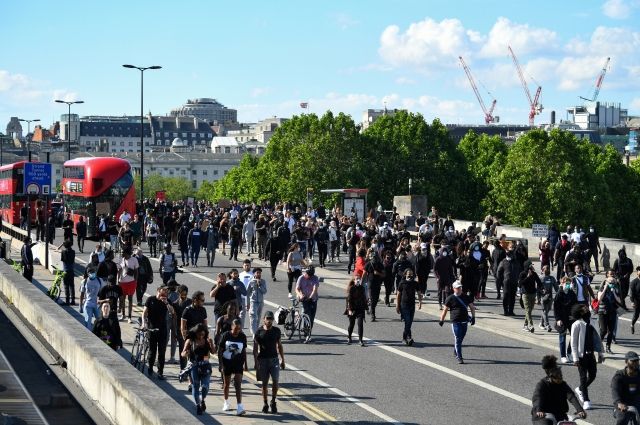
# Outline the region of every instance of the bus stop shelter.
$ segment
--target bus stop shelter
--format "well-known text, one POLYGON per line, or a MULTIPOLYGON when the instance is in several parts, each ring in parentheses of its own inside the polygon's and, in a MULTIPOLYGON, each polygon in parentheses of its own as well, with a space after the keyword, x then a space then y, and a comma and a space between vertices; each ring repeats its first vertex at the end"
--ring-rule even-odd
POLYGON ((346 188, 342 189, 324 189, 319 192, 329 194, 335 194, 337 193, 342 195, 342 202, 341 202, 343 214, 349 216, 355 217, 357 221, 362 221, 366 218, 368 189, 352 188, 346 188))

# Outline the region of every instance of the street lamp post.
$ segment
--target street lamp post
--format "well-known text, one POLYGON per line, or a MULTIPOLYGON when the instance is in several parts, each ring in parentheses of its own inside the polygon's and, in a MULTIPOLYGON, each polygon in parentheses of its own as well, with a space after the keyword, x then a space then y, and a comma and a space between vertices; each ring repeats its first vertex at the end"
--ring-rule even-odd
POLYGON ((163 68, 159 66, 140 67, 128 64, 121 65, 126 68, 137 69, 141 72, 141 84, 140 107, 140 199, 141 205, 144 201, 144 139, 143 141, 144 129, 143 123, 144 115, 143 107, 144 85, 144 70, 155 70, 163 68))
POLYGON ((71 160, 71 116, 70 118, 71 110, 71 105, 74 104, 81 104, 85 102, 80 100, 76 101, 71 101, 55 100, 56 103, 68 104, 68 131, 69 133, 67 138, 68 140, 68 160, 71 160))
MULTIPOLYGON (((28 125, 27 138, 30 132, 30 126, 31 122, 40 122, 40 119, 34 119, 30 120, 24 119, 19 119, 19 121, 23 122, 27 122, 28 125)), ((30 138, 27 142, 28 156, 28 162, 32 162, 32 153, 30 147, 31 140, 30 138)))

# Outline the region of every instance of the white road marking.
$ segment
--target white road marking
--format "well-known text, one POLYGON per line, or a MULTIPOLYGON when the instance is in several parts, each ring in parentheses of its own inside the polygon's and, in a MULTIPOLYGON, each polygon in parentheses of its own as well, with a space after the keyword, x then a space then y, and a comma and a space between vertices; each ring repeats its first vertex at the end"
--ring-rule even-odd
MULTIPOLYGON (((527 406, 532 406, 531 400, 480 380, 466 375, 457 371, 408 353, 398 349, 365 337, 371 346, 376 347, 426 366, 462 380, 518 402, 527 406)), ((374 408, 316 378, 301 370, 291 366, 291 370, 295 371, 302 376, 331 391, 375 415, 386 422, 396 423, 400 423, 374 408)), ((315 322, 340 334, 347 335, 347 331, 344 329, 318 319, 315 322)), ((196 272, 191 272, 190 274, 208 282, 216 283, 216 281, 201 274, 196 272)), ((280 305, 264 299, 265 304, 275 308, 279 307, 280 305)), ((594 425, 585 421, 577 421, 582 425, 594 425)), ((159 261, 158 259, 151 258, 152 260, 159 261)), ((335 283, 330 285, 337 286, 335 283)))

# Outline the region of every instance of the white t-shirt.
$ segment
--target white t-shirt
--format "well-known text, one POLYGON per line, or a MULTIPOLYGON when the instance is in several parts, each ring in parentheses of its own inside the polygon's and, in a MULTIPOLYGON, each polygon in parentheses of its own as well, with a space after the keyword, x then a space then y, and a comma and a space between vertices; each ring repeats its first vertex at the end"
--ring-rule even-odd
POLYGON ((124 224, 129 222, 131 218, 131 216, 129 213, 125 212, 126 213, 121 214, 119 221, 120 221, 120 225, 123 226, 124 224))
POLYGON ((247 289, 248 289, 249 283, 253 277, 253 273, 252 272, 248 272, 242 271, 244 272, 239 273, 239 277, 240 281, 242 281, 247 289))
POLYGON ((132 255, 127 261, 124 257, 119 261, 120 271, 120 283, 126 283, 131 282, 135 280, 135 271, 139 266, 138 260, 132 255), (130 270, 134 273, 131 275, 126 272, 130 270))

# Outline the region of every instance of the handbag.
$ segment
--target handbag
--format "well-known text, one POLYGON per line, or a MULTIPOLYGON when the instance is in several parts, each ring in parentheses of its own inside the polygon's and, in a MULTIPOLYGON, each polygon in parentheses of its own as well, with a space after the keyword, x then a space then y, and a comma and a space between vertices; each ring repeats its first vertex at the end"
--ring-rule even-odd
POLYGON ((600 302, 599 301, 597 298, 593 298, 591 302, 591 308, 592 308, 594 313, 598 313, 599 311, 600 302))

